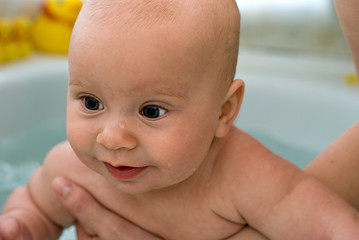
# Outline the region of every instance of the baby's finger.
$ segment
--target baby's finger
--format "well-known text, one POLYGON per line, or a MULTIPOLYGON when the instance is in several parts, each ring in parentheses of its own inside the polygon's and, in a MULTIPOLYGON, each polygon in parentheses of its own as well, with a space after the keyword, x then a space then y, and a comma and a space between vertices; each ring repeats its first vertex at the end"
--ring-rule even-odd
MULTIPOLYGON (((52 184, 55 191, 59 199, 65 208, 80 222, 85 222, 90 225, 94 229, 98 223, 96 225, 96 220, 98 220, 97 206, 99 205, 95 199, 88 193, 82 188, 68 180, 59 176, 58 178, 55 178, 52 184)), ((90 228, 87 234, 91 235, 95 235, 95 231, 90 228)))
POLYGON ((11 216, 2 216, 0 219, 0 239, 3 240, 10 240, 21 239, 21 228, 20 224, 17 219, 11 216))

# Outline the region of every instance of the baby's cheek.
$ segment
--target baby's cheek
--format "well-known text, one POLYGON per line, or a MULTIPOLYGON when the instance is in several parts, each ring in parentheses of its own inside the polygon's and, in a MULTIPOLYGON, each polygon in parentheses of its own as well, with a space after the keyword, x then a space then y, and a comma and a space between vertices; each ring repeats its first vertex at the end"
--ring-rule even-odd
POLYGON ((168 169, 168 171, 174 171, 180 174, 186 173, 186 175, 191 175, 198 167, 204 159, 205 154, 200 153, 204 151, 199 148, 198 144, 196 145, 192 142, 186 142, 173 146, 169 146, 169 144, 160 146, 163 148, 162 154, 159 157, 163 159, 163 163, 164 167, 168 169))
POLYGON ((77 129, 68 128, 68 140, 73 150, 80 161, 90 168, 93 169, 91 166, 93 161, 91 157, 89 156, 93 156, 92 150, 93 150, 92 144, 89 140, 89 139, 84 132, 79 129, 75 128, 77 129))
POLYGON ((86 129, 79 124, 68 123, 67 126, 67 134, 68 140, 71 146, 76 153, 77 153, 86 149, 88 146, 90 140, 89 133, 86 129))

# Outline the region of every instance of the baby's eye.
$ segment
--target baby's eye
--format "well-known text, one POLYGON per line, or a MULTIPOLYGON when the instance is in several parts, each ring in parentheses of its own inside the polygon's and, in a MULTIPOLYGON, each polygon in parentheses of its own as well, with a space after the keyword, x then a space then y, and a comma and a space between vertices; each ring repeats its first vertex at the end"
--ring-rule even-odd
POLYGON ((83 103, 86 108, 87 109, 93 111, 99 110, 103 110, 104 108, 104 106, 96 99, 92 97, 84 97, 82 101, 83 101, 83 103))
POLYGON ((168 111, 160 107, 153 105, 147 105, 142 108, 140 112, 144 117, 152 119, 161 117, 162 116, 168 111))

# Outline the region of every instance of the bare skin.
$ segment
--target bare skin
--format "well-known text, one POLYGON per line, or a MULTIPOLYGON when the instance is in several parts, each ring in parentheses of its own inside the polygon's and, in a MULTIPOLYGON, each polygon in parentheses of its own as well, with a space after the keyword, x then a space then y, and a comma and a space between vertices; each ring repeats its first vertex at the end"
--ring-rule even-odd
MULTIPOLYGON (((317 178, 344 198, 353 206, 357 209, 359 209, 359 180, 358 176, 359 164, 359 121, 352 126, 330 146, 324 151, 304 170, 317 178)), ((338 15, 344 33, 348 42, 353 57, 357 72, 359 72, 359 5, 358 1, 352 0, 336 0, 335 2, 338 15)), ((353 111, 357 111, 355 108, 353 111)))
MULTIPOLYGON (((225 168, 220 167, 212 174, 214 182, 203 182, 195 187, 195 191, 200 194, 193 195, 189 198, 178 198, 184 193, 166 195, 162 192, 151 197, 153 204, 139 204, 137 197, 129 196, 117 191, 100 175, 90 170, 78 160, 67 142, 60 145, 50 152, 42 169, 51 168, 51 175, 47 170, 45 175, 41 169, 35 173, 29 185, 38 205, 42 207, 42 211, 63 226, 74 223, 73 217, 65 212, 58 210, 63 208, 52 191, 43 191, 43 189, 51 188, 50 181, 56 177, 62 175, 82 186, 95 198, 104 205, 112 212, 125 218, 152 233, 166 239, 188 239, 199 236, 197 231, 207 231, 203 239, 241 239, 243 235, 251 232, 241 231, 245 226, 244 217, 249 225, 262 231, 267 237, 275 239, 312 239, 316 239, 326 233, 331 236, 336 234, 330 231, 334 228, 331 222, 326 220, 325 226, 316 225, 317 229, 311 229, 312 217, 320 217, 326 208, 335 209, 335 218, 346 220, 345 214, 347 206, 319 184, 299 171, 294 167, 271 153, 243 132, 235 130, 229 137, 226 147, 233 149, 231 145, 240 142, 243 147, 249 149, 227 153, 244 159, 235 165, 228 165, 227 159, 224 163, 225 168), (240 201, 240 209, 245 208, 239 216, 228 204, 223 205, 223 199, 227 198, 227 193, 223 191, 222 183, 229 188, 235 187, 242 194, 249 197, 240 201), (296 209, 302 213, 302 205, 315 194, 317 200, 311 198, 310 204, 313 208, 308 216, 300 216, 296 209), (233 171, 244 174, 238 174, 243 181, 234 181, 230 176, 233 171), (278 221, 281 226, 285 225, 289 232, 279 231, 273 223, 278 221), (284 177, 289 184, 280 188, 272 182, 282 181, 284 177), (280 202, 275 195, 263 193, 263 189, 267 192, 279 192, 280 202), (267 204, 272 205, 274 200, 279 207, 267 209, 267 204), (170 207, 171 219, 167 215, 169 210, 161 211, 165 206, 170 207), (287 191, 293 188, 292 183, 296 186, 294 192, 287 196, 287 191), (288 212, 292 212, 296 217, 295 219, 288 219, 288 212), (247 170, 250 166, 255 172, 242 171, 244 166, 247 170), (302 224, 302 228, 298 228, 298 222, 306 222, 310 225, 302 224), (302 198, 304 190, 306 197, 304 203, 302 198), (253 155, 252 148, 257 149, 257 153, 253 155), (298 182, 288 181, 294 177, 298 182), (45 205, 50 198, 51 205, 45 205), (191 215, 182 216, 189 211, 191 215), (317 212, 321 215, 315 216, 313 212, 317 212), (323 196, 327 197, 325 201, 321 200, 323 196), (204 209, 198 207, 198 201, 204 209), (252 185, 258 189, 253 191, 252 185), (183 223, 177 224, 183 218, 183 223), (196 228, 190 228, 196 223, 196 228), (282 175, 283 171, 289 175, 282 175), (141 208, 141 215, 137 214, 141 208), (202 211, 206 209, 211 209, 211 211, 202 211), (73 171, 69 171, 69 165, 73 171), (42 184, 41 189, 38 183, 42 184), (296 235, 291 235, 294 231, 296 235), (187 231, 191 229, 195 231, 187 231)), ((352 228, 346 222, 346 231, 340 234, 349 234, 352 228)), ((333 213, 333 210, 328 210, 327 216, 333 213)), ((12 209, 11 203, 6 210, 12 209)), ((228 197, 236 197, 230 193, 228 197)), ((119 231, 115 226, 114 231, 119 231)), ((19 197, 18 193, 13 197, 19 197)), ((339 224, 333 221, 333 225, 339 224)))
POLYGON ((358 13, 359 11, 359 3, 355 0, 334 0, 337 12, 343 31, 348 43, 351 50, 352 57, 353 57, 356 68, 357 73, 359 73, 359 30, 358 32, 359 26, 359 21, 358 23, 359 17, 358 13))
MULTIPOLYGON (((349 129, 330 146, 317 157, 305 170, 308 173, 317 178, 337 193, 357 209, 359 209, 359 181, 358 177, 359 161, 359 148, 357 144, 359 141, 359 123, 356 123, 349 129)), ((359 70, 359 5, 356 0, 335 0, 338 15, 345 35, 351 50, 357 71, 359 70)), ((89 211, 81 211, 81 208, 78 208, 79 203, 91 201, 93 198, 77 186, 74 186, 74 194, 78 194, 76 198, 72 199, 68 198, 62 198, 61 201, 71 213, 80 217, 85 220, 94 215, 89 211)), ((113 222, 119 221, 118 226, 122 226, 123 219, 109 212, 98 204, 93 201, 91 205, 98 208, 97 212, 104 213, 101 216, 111 217, 113 222)), ((254 240, 267 239, 261 234, 250 228, 246 228, 246 237, 244 233, 242 238, 236 239, 254 240)), ((98 234, 108 232, 107 225, 100 222, 91 222, 86 226, 98 234)), ((121 234, 110 238, 102 238, 110 240, 120 239, 121 234)), ((80 239, 89 239, 86 235, 82 235, 80 239)), ((130 232, 124 232, 125 236, 130 232)), ((81 229, 80 225, 77 229, 81 229)))
MULTIPOLYGON (((305 171, 319 179, 327 186, 335 191, 357 209, 359 209, 359 181, 357 172, 359 168, 359 147, 355 144, 359 142, 359 123, 356 123, 313 161, 305 170, 305 171)), ((355 0, 335 0, 338 15, 345 35, 351 50, 357 71, 359 70, 359 24, 359 3, 355 0)), ((90 201, 93 198, 77 186, 73 191, 79 195, 77 199, 61 198, 62 202, 72 214, 83 217, 83 219, 87 219, 92 216, 92 212, 79 210, 78 205, 82 202, 90 201)), ((239 239, 266 239, 265 237, 253 229, 247 228, 246 232, 250 235, 239 239)), ((90 229, 96 229, 95 233, 103 233, 107 232, 106 226, 99 222, 91 222, 90 229)), ((93 206, 99 207, 98 211, 104 212, 104 216, 109 216, 113 217, 113 221, 120 221, 119 226, 121 226, 122 218, 114 216, 99 205, 93 202, 93 206)), ((103 238, 110 240, 119 239, 121 235, 110 238, 103 238)), ((81 239, 90 239, 83 235, 81 239)))
MULTIPOLYGON (((102 15, 81 15, 74 32, 69 56, 70 76, 68 99, 67 123, 69 140, 54 147, 46 158, 42 167, 35 172, 27 186, 18 189, 11 196, 4 209, 4 215, 0 217, 0 231, 4 239, 10 239, 7 226, 19 226, 31 233, 33 239, 56 239, 63 227, 80 223, 79 235, 111 240, 123 231, 115 225, 104 235, 91 228, 91 217, 83 222, 64 208, 58 197, 70 199, 74 192, 65 186, 57 196, 53 190, 64 184, 57 177, 65 177, 82 187, 110 212, 127 220, 121 226, 131 223, 136 234, 135 239, 230 239, 241 239, 251 236, 260 238, 260 233, 270 239, 356 239, 359 233, 359 223, 356 211, 320 183, 287 161, 274 154, 249 135, 232 125, 239 111, 245 86, 241 80, 234 80, 229 86, 218 80, 217 75, 225 58, 218 50, 221 46, 208 40, 214 36, 200 30, 209 29, 206 24, 193 29, 193 18, 200 24, 206 15, 191 6, 180 21, 170 21, 158 26, 156 21, 148 28, 136 28, 136 35, 127 26, 112 26, 113 17, 118 17, 118 12, 111 12, 116 5, 105 8, 97 8, 96 1, 89 1, 88 10, 104 11, 102 15), (15 224, 8 221, 11 216, 15 224)), ((130 21, 132 17, 124 16, 126 21, 130 21)), ((212 5, 213 9, 225 9, 212 5)), ((79 209, 89 207, 83 204, 79 209)))

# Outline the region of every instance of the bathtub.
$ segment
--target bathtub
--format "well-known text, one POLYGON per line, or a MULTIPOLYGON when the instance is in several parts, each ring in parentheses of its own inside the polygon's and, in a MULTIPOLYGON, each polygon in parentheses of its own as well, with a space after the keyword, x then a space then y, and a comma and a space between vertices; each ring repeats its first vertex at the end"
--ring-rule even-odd
POLYGON ((259 53, 254 51, 242 50, 239 56, 237 70, 237 77, 243 79, 246 83, 246 91, 242 108, 235 124, 249 132, 263 142, 273 151, 291 161, 303 169, 311 160, 350 126, 359 120, 359 87, 346 85, 342 79, 348 74, 356 72, 350 57, 327 55, 294 55, 266 53, 259 53))
MULTIPOLYGON (((42 162, 49 149, 57 143, 66 139, 65 119, 66 113, 66 95, 68 74, 67 65, 67 60, 65 57, 45 56, 38 55, 25 60, 0 66, 0 108, 4 110, 0 113, 0 205, 1 210, 8 195, 14 188, 27 182, 31 174, 42 162)), ((65 240, 75 239, 74 229, 72 228, 65 232, 60 239, 65 240)))
MULTIPOLYGON (((67 59, 62 57, 34 56, 30 59, 23 61, 0 66, 0 109, 2 109, 0 116, 0 172, 1 176, 0 181, 0 194, 11 189, 16 185, 26 182, 29 176, 27 168, 36 168, 42 161, 47 151, 57 142, 66 139, 65 126, 65 122, 66 104, 65 100, 66 94, 68 73, 67 68, 67 59)), ((0 199, 0 205, 4 200, 0 199)))
MULTIPOLYGON (((309 163, 313 158, 352 124, 359 119, 359 89, 342 84, 341 78, 345 73, 352 72, 354 68, 349 58, 337 58, 333 60, 332 56, 313 56, 269 54, 241 49, 236 76, 246 81, 246 91, 242 108, 235 124, 255 136, 273 151, 302 167, 309 163)), ((47 151, 56 143, 66 139, 65 126, 66 91, 68 74, 67 67, 67 59, 63 57, 45 56, 37 55, 29 59, 4 66, 0 66, 0 107, 1 111, 0 138, 0 206, 2 206, 7 196, 13 188, 26 182, 31 174, 41 163, 47 151)), ((73 229, 61 239, 73 239, 73 229)))

